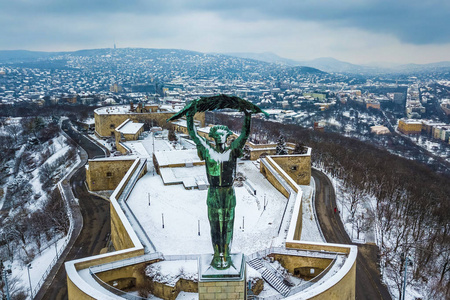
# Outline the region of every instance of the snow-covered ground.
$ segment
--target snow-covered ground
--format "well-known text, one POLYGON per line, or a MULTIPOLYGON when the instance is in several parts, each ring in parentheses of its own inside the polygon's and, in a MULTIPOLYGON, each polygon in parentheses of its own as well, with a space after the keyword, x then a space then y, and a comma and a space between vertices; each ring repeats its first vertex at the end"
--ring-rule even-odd
POLYGON ((300 240, 304 241, 317 242, 325 242, 325 240, 318 224, 317 219, 315 213, 314 203, 315 183, 313 178, 311 178, 311 182, 309 186, 300 186, 303 192, 302 201, 302 230, 300 240))
MULTIPOLYGON (((129 198, 128 204, 147 233, 157 249, 165 254, 189 254, 212 253, 209 222, 207 216, 207 208, 206 204, 207 190, 186 190, 181 184, 169 186, 165 186, 160 177, 149 172, 138 181, 129 198), (161 227, 164 219, 164 228, 161 227)), ((233 242, 232 247, 232 252, 241 252, 249 254, 271 246, 280 246, 272 244, 274 238, 278 236, 278 230, 286 203, 287 199, 268 182, 251 161, 242 161, 238 166, 237 171, 243 173, 252 187, 256 190, 256 196, 246 183, 241 187, 235 187, 236 199, 237 199, 233 242), (268 203, 264 211, 264 197, 268 203)), ((180 168, 179 172, 187 171, 191 168, 180 168)))
MULTIPOLYGON (((183 184, 165 185, 160 175, 152 173, 153 163, 150 159, 148 171, 136 184, 128 199, 127 203, 157 249, 165 255, 179 255, 213 253, 212 249, 206 201, 208 190, 185 189, 183 184)), ((247 255, 272 246, 281 246, 287 236, 283 229, 278 235, 281 221, 288 199, 272 186, 259 171, 259 163, 254 161, 238 161, 237 172, 241 172, 247 179, 242 187, 235 187, 237 203, 235 213, 235 220, 232 252, 242 252, 247 255)), ((124 143, 133 151, 133 155, 151 158, 154 149, 160 162, 169 157, 181 162, 198 161, 195 145, 188 139, 179 138, 177 143, 169 142, 164 134, 154 139, 152 134, 143 134, 140 140, 124 143)), ((318 228, 313 209, 314 182, 309 186, 301 186, 303 194, 303 221, 302 240, 311 241, 324 241, 318 228)), ((197 264, 181 260, 162 262, 151 266, 157 269, 159 281, 174 284, 180 275, 191 277, 197 274, 197 264)), ((193 178, 206 181, 206 173, 204 165, 191 167, 163 168, 162 174, 165 181, 181 182, 185 179, 193 178)), ((198 299, 198 293, 180 293, 177 299, 198 299)), ((267 284, 266 291, 271 294, 277 293, 267 284)), ((285 217, 290 219, 292 212, 288 210, 285 217)), ((253 277, 261 277, 258 272, 254 271, 253 277)), ((248 268, 250 277, 252 268, 248 268)))
MULTIPOLYGON (((349 200, 351 197, 344 187, 343 181, 328 175, 333 184, 336 194, 337 208, 347 233, 356 243, 375 243, 380 246, 377 229, 375 222, 368 224, 367 229, 362 229, 358 236, 356 225, 351 219, 350 205, 349 200)), ((372 213, 373 215, 376 204, 376 199, 372 196, 364 194, 363 201, 359 202, 356 208, 355 219, 360 217, 363 219, 367 220, 372 213)), ((388 287, 393 299, 399 299, 398 289, 396 283, 391 279, 400 275, 391 273, 385 268, 384 273, 383 280, 388 287)), ((416 289, 412 284, 407 286, 405 300, 413 300, 424 297, 416 289)), ((385 241, 385 243, 389 243, 389 241, 385 241)))
MULTIPOLYGON (((27 244, 25 248, 21 245, 15 244, 9 246, 18 248, 11 250, 14 252, 13 261, 8 260, 4 261, 4 265, 12 271, 11 275, 8 277, 10 281, 14 282, 16 289, 21 287, 29 294, 30 284, 30 280, 34 295, 40 286, 49 269, 55 262, 57 254, 60 255, 67 241, 70 237, 66 236, 56 235, 49 241, 44 237, 41 238, 40 252, 38 247, 33 240, 27 240, 27 244), (34 253, 34 258, 30 261, 29 277, 27 265, 24 262, 22 252, 27 253, 34 253)), ((32 189, 32 193, 31 200, 26 202, 20 209, 25 211, 29 214, 41 209, 47 198, 47 193, 43 190, 39 175, 42 167, 47 164, 52 164, 66 155, 71 147, 65 143, 66 138, 62 135, 59 135, 43 145, 45 149, 49 149, 51 154, 40 166, 27 175, 32 189)), ((61 180, 72 171, 75 166, 81 161, 77 155, 75 161, 67 161, 58 167, 55 173, 60 174, 56 177, 61 180)), ((7 181, 10 183, 20 177, 23 172, 19 167, 19 174, 11 174, 7 181)), ((12 209, 9 213, 10 217, 18 213, 18 209, 12 209)), ((32 155, 34 159, 38 160, 41 154, 37 152, 32 155)), ((16 154, 16 158, 24 151, 25 145, 16 154)), ((0 232, 4 232, 4 227, 0 232)))
POLYGON ((29 292, 30 282, 33 289, 33 295, 36 295, 38 284, 42 284, 42 281, 45 280, 44 275, 48 275, 48 273, 56 261, 57 251, 59 256, 64 249, 66 242, 70 237, 62 237, 60 236, 48 242, 46 248, 31 261, 29 270, 30 278, 28 276, 27 266, 22 261, 15 259, 11 264, 9 261, 4 265, 11 266, 11 277, 15 277, 19 280, 17 284, 29 292))

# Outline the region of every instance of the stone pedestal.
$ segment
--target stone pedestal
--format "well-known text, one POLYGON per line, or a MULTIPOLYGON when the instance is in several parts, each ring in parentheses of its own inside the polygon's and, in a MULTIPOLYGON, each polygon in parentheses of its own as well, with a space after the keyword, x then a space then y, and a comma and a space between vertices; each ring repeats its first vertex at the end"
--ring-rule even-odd
POLYGON ((213 255, 202 255, 199 261, 199 279, 198 286, 199 300, 220 299, 246 299, 246 265, 244 255, 241 253, 237 254, 231 254, 232 262, 232 266, 225 270, 217 270, 210 265, 213 255))

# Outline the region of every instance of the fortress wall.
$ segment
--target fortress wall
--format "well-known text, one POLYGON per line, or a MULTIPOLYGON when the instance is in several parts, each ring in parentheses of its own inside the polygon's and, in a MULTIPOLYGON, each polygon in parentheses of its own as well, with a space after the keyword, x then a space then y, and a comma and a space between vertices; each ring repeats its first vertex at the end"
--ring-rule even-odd
POLYGON ((111 239, 116 250, 120 250, 130 248, 134 246, 133 242, 130 237, 126 229, 113 204, 111 202, 110 207, 111 229, 111 239))
POLYGON ((327 290, 317 295, 308 299, 319 300, 325 299, 330 300, 353 299, 355 299, 356 295, 355 289, 356 275, 356 261, 352 266, 350 271, 346 273, 346 274, 340 281, 335 284, 330 286, 327 290))
POLYGON ((331 259, 321 258, 315 257, 297 256, 281 254, 270 254, 269 256, 280 262, 280 264, 292 274, 295 274, 295 269, 302 268, 311 268, 316 269, 321 271, 325 269, 329 266, 332 261, 331 259))
POLYGON ((309 185, 311 176, 311 155, 304 154, 302 155, 286 155, 270 156, 298 185, 309 185))
POLYGON ((124 147, 124 145, 120 142, 116 142, 116 149, 122 153, 122 154, 126 155, 129 151, 128 149, 124 147))
MULTIPOLYGON (((140 165, 140 159, 136 159, 121 181, 111 197, 111 202, 110 206, 111 212, 111 238, 115 247, 118 251, 98 255, 71 261, 65 263, 65 267, 67 275, 68 299, 115 299, 106 295, 105 292, 96 289, 88 284, 80 275, 78 271, 84 269, 94 266, 109 263, 128 258, 144 255, 144 249, 132 227, 120 207, 116 199, 120 196, 129 180, 140 165)), ((146 172, 146 163, 145 167, 140 171, 139 178, 146 172)))
POLYGON ((81 290, 78 286, 78 285, 73 283, 70 276, 67 273, 66 277, 67 281, 67 287, 68 299, 87 300, 95 300, 96 298, 90 296, 81 290))
POLYGON ((88 185, 90 191, 109 190, 114 190, 122 179, 133 163, 135 159, 117 159, 105 160, 106 159, 97 160, 93 159, 88 161, 88 165, 86 169, 86 181, 88 185))
POLYGON ((266 166, 265 165, 261 163, 260 166, 260 171, 271 184, 286 197, 289 198, 290 196, 290 194, 289 193, 277 179, 274 174, 272 174, 270 170, 266 168, 266 166))
MULTIPOLYGON (((278 175, 282 177, 286 182, 294 191, 294 192, 298 192, 299 188, 294 179, 289 176, 281 167, 279 164, 272 159, 272 156, 270 156, 266 158, 266 160, 275 170, 278 174, 278 175)), ((272 184, 274 183, 272 182, 271 182, 272 184)))
MULTIPOLYGON (((134 122, 143 122, 152 120, 156 123, 155 126, 159 126, 164 128, 168 127, 167 119, 174 115, 174 112, 160 112, 138 113, 134 113, 130 112, 121 114, 117 113, 108 114, 106 113, 99 113, 94 111, 95 126, 95 130, 98 136, 103 137, 108 137, 114 134, 115 128, 121 124, 128 119, 132 120, 134 122)), ((197 113, 194 118, 201 122, 201 127, 205 126, 205 112, 201 113, 197 113)))

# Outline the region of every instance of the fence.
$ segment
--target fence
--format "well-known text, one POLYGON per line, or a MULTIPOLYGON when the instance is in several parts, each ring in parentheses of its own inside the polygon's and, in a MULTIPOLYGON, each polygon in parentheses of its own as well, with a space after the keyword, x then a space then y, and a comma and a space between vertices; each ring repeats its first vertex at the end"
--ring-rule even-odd
MULTIPOLYGON (((283 213, 278 230, 278 234, 280 234, 281 229, 283 225, 283 223, 288 206, 291 201, 293 201, 297 194, 290 186, 283 177, 281 177, 271 164, 265 159, 261 159, 261 161, 265 167, 269 170, 276 179, 283 187, 289 194, 289 197, 286 203, 285 209, 284 209, 283 213)), ((290 223, 290 220, 287 222, 290 223)))
POLYGON ((145 252, 156 251, 156 249, 150 238, 133 212, 129 207, 127 203, 128 198, 138 179, 143 169, 146 165, 146 159, 140 159, 139 164, 134 171, 119 197, 118 197, 117 201, 122 208, 124 212, 127 212, 131 214, 131 216, 140 230, 141 240, 145 248, 145 252))
MULTIPOLYGON (((289 295, 293 295, 302 291, 316 283, 326 275, 329 270, 333 267, 339 255, 338 253, 334 252, 323 251, 295 250, 291 250, 280 247, 272 247, 254 253, 250 255, 246 256, 246 260, 249 261, 256 258, 260 258, 268 256, 270 254, 279 254, 292 255, 314 257, 318 257, 332 259, 331 263, 319 274, 310 280, 291 288, 289 295)), ((252 295, 246 299, 272 300, 282 299, 286 297, 277 293, 277 294, 261 297, 263 296, 252 295)))
POLYGON ((145 298, 129 293, 125 292, 114 287, 104 282, 99 278, 90 270, 90 273, 94 279, 100 285, 105 289, 116 295, 117 295, 125 299, 134 300, 142 300, 147 299, 149 298, 145 298))
MULTIPOLYGON (((60 248, 58 252, 58 250, 56 250, 56 256, 50 263, 48 267, 38 282, 32 290, 30 295, 35 295, 40 289, 43 284, 47 278, 49 274, 68 244, 72 235, 72 234, 74 227, 74 222, 73 218, 72 211, 70 208, 70 205, 66 197, 65 193, 64 188, 61 184, 61 182, 58 183, 58 188, 66 206, 66 210, 69 217, 70 223, 69 230, 65 240, 63 244, 60 248)), ((56 240, 55 245, 57 242, 56 240)))
POLYGON ((94 279, 104 288, 110 292, 123 298, 131 300, 137 300, 148 299, 136 295, 125 292, 114 287, 106 283, 99 278, 96 274, 97 273, 110 270, 135 264, 142 263, 158 259, 163 260, 169 261, 184 260, 197 260, 201 255, 171 255, 163 256, 163 254, 159 252, 155 252, 141 256, 113 262, 96 266, 90 267, 89 272, 94 279))

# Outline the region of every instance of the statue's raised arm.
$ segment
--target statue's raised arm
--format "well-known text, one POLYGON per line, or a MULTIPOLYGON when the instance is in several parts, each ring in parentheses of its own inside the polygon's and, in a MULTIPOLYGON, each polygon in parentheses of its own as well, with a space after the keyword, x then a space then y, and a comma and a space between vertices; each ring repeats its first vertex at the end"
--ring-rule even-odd
POLYGON ((242 127, 240 136, 234 141, 232 143, 230 148, 234 149, 239 150, 241 155, 242 149, 243 148, 249 136, 251 124, 251 113, 246 111, 247 110, 243 110, 243 111, 245 115, 244 122, 242 127))
POLYGON ((211 232, 211 239, 214 252, 211 262, 212 267, 219 270, 223 270, 232 267, 230 247, 233 234, 236 200, 233 184, 236 171, 236 158, 242 155, 242 150, 249 135, 250 131, 251 117, 252 113, 262 113, 267 114, 258 107, 250 102, 234 96, 220 95, 212 97, 201 98, 191 102, 175 115, 167 120, 170 121, 186 116, 187 124, 187 128, 190 136, 197 146, 197 148, 200 158, 205 160, 205 165, 209 186, 207 198, 208 214, 211 232), (198 112, 210 111, 225 108, 229 108, 238 110, 244 113, 245 117, 240 136, 227 148, 226 143, 227 139, 232 133, 230 129, 223 125, 216 125, 210 129, 209 135, 214 141, 214 145, 210 144, 207 140, 198 134, 194 123, 194 115, 198 112))
POLYGON ((193 116, 196 112, 200 112, 211 111, 218 109, 223 109, 227 108, 234 109, 241 111, 246 111, 251 114, 256 113, 262 113, 268 117, 268 114, 255 105, 250 102, 235 96, 231 96, 223 94, 210 97, 203 97, 193 101, 187 105, 181 110, 166 121, 173 121, 178 119, 184 116, 189 112, 194 112, 193 116))

